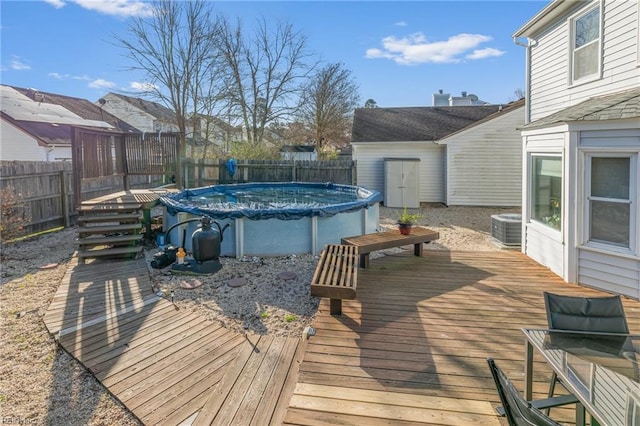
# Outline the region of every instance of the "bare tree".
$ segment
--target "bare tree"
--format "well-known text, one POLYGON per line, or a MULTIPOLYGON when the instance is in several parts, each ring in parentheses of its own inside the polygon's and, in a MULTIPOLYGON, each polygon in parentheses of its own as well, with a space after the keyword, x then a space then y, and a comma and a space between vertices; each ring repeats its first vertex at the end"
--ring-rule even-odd
POLYGON ((148 86, 148 93, 175 111, 177 127, 181 135, 178 150, 178 163, 176 173, 176 184, 182 188, 183 180, 181 163, 185 155, 187 126, 190 114, 198 111, 204 91, 209 92, 209 88, 205 83, 209 83, 215 62, 215 51, 213 43, 217 29, 217 20, 211 9, 211 4, 203 0, 191 0, 184 2, 169 0, 159 0, 153 3, 153 15, 149 18, 137 18, 130 24, 128 34, 124 37, 116 36, 117 43, 126 50, 126 55, 133 64, 130 69, 143 71, 146 75, 148 86))
POLYGON ((525 93, 523 89, 519 88, 515 90, 513 95, 510 100, 513 101, 515 101, 526 98, 525 97, 525 93))
POLYGON ((374 99, 370 98, 369 100, 368 98, 364 105, 364 108, 378 108, 377 103, 374 99))
POLYGON ((349 142, 352 123, 353 110, 358 106, 359 98, 359 88, 350 70, 346 69, 342 63, 333 63, 325 66, 317 72, 313 78, 306 85, 299 110, 300 120, 304 123, 319 151, 328 144, 339 145, 349 142))
POLYGON ((246 130, 247 139, 250 145, 262 144, 268 124, 279 121, 287 121, 293 114, 303 84, 313 66, 307 63, 311 56, 306 47, 306 37, 293 29, 290 24, 277 23, 274 28, 270 28, 264 18, 258 22, 257 29, 251 38, 246 38, 240 20, 234 28, 228 19, 223 20, 220 35, 217 39, 218 47, 225 64, 225 71, 224 75, 229 109, 246 130))

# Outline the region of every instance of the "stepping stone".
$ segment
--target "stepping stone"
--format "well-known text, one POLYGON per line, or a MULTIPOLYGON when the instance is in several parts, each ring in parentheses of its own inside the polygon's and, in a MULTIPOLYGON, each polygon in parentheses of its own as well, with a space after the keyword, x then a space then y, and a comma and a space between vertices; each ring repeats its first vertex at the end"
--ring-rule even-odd
POLYGON ((278 274, 278 278, 279 278, 286 281, 294 279, 297 277, 297 274, 292 272, 286 271, 285 271, 278 274))
POLYGON ((188 290, 192 290, 197 288, 201 286, 203 283, 201 280, 197 279, 193 279, 188 281, 182 280, 181 283, 181 288, 188 290))
POLYGON ((242 277, 238 277, 236 278, 230 279, 227 284, 229 287, 238 288, 236 287, 241 287, 247 284, 248 282, 246 278, 242 277))

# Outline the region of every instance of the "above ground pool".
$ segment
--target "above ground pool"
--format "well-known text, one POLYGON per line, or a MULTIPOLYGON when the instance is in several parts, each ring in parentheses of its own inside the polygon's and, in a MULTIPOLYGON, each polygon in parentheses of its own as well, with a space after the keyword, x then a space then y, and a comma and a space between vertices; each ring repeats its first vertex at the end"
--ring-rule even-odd
POLYGON ((184 247, 187 252, 191 251, 191 236, 200 224, 192 219, 206 215, 219 223, 221 228, 230 225, 224 232, 221 250, 222 256, 278 256, 307 253, 318 254, 326 244, 338 244, 343 237, 375 232, 379 226, 379 204, 382 200, 381 194, 361 187, 328 183, 255 183, 251 184, 219 185, 186 190, 161 197, 160 202, 166 209, 162 228, 168 229, 178 223, 188 221, 173 228, 167 237, 171 245, 184 247))

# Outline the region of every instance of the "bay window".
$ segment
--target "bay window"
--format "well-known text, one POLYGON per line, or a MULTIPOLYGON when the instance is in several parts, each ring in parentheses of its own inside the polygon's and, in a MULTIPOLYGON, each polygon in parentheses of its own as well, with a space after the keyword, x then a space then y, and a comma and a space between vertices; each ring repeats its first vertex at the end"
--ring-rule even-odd
POLYGON ((561 230, 562 196, 562 156, 540 155, 533 155, 531 158, 531 220, 541 223, 553 229, 557 230, 561 230))

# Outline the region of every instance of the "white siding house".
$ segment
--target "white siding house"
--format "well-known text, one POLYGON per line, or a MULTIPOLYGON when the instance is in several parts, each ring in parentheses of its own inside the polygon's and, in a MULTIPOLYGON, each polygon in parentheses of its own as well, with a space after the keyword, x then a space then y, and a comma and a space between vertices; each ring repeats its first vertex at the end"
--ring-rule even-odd
POLYGON ((356 110, 352 135, 352 157, 357 163, 357 184, 385 194, 384 159, 409 158, 419 161, 419 203, 444 203, 450 205, 519 206, 521 202, 521 139, 518 129, 524 122, 524 100, 507 105, 400 108, 364 108, 356 110))
POLYGON ((280 150, 280 154, 282 159, 286 160, 307 161, 313 161, 317 160, 317 151, 314 145, 284 145, 280 150))
POLYGON ((524 99, 510 105, 500 113, 489 116, 483 121, 443 139, 440 143, 446 146, 446 205, 491 206, 502 206, 507 207, 520 206, 522 197, 522 147, 520 141, 520 129, 524 123, 524 99))
POLYGON ((513 40, 526 47, 527 65, 527 122, 522 131, 524 149, 523 166, 523 252, 561 276, 564 280, 640 299, 640 164, 640 83, 639 10, 638 1, 602 0, 567 2, 555 0, 517 31, 513 40))
POLYGON ((104 112, 87 100, 28 89, 4 85, 0 85, 1 108, 0 135, 0 160, 36 161, 58 161, 71 159, 71 142, 72 126, 92 127, 106 129, 117 129, 123 131, 136 130, 114 117, 104 112))
POLYGON ((47 162, 71 159, 71 150, 70 141, 65 143, 56 144, 49 144, 30 134, 25 130, 20 128, 9 119, 3 115, 0 124, 0 160, 5 161, 45 161, 47 162))
POLYGON ((176 123, 175 114, 169 109, 155 102, 148 101, 140 98, 131 97, 114 93, 109 93, 104 96, 98 102, 104 110, 125 121, 138 129, 142 132, 177 132, 178 128, 176 123))

